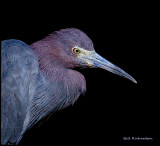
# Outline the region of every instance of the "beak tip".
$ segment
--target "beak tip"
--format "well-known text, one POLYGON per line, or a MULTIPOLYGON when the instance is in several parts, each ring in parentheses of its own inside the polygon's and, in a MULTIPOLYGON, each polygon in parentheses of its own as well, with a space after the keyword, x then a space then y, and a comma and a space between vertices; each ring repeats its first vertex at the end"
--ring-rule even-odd
POLYGON ((132 81, 136 84, 137 84, 137 81, 136 80, 132 81))
POLYGON ((137 84, 137 81, 132 77, 131 76, 131 81, 136 84, 137 84))

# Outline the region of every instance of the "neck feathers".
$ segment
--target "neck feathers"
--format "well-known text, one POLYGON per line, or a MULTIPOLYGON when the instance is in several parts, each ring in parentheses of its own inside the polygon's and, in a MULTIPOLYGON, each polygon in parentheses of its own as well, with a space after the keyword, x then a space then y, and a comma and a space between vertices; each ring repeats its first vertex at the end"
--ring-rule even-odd
POLYGON ((86 89, 86 82, 83 75, 76 71, 69 69, 65 69, 64 71, 60 70, 56 72, 54 72, 55 76, 51 80, 49 77, 45 76, 41 77, 38 79, 41 83, 37 85, 36 94, 36 96, 32 99, 31 114, 29 122, 28 127, 30 127, 46 116, 46 115, 51 114, 51 113, 66 107, 72 104, 73 105, 80 95, 85 93, 86 89), (56 77, 57 74, 58 74, 58 77, 56 77))
POLYGON ((51 47, 54 47, 49 43, 47 44, 45 39, 40 41, 39 41, 31 45, 34 51, 37 56, 39 64, 40 70, 46 78, 47 77, 50 81, 54 82, 55 81, 60 81, 67 87, 65 88, 69 88, 73 90, 73 94, 76 91, 78 95, 78 91, 79 92, 83 94, 85 92, 86 88, 86 82, 84 76, 80 73, 79 72, 72 69, 66 68, 62 63, 61 65, 59 58, 58 60, 56 55, 57 53, 56 51, 58 50, 54 49, 51 49, 51 47), (50 51, 52 50, 52 52, 50 51))
POLYGON ((84 94, 86 90, 86 82, 84 76, 80 73, 72 69, 65 68, 64 66, 60 66, 56 61, 55 58, 52 58, 47 51, 47 48, 41 48, 46 46, 43 45, 45 44, 39 45, 38 44, 39 48, 35 47, 35 44, 31 45, 31 46, 37 56, 39 62, 40 74, 38 79, 37 80, 37 87, 35 95, 36 95, 33 99, 33 103, 31 107, 31 114, 29 127, 34 124, 47 115, 55 111, 63 108, 75 102, 81 94, 84 94))

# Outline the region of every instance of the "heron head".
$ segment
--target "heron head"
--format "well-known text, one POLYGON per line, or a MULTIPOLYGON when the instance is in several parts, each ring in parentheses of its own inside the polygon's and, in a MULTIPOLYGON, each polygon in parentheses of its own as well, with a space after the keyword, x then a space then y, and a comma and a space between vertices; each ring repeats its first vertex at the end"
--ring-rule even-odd
POLYGON ((136 80, 131 76, 120 68, 110 62, 104 58, 99 55, 94 49, 94 48, 93 44, 91 40, 85 33, 78 29, 72 28, 66 28, 68 29, 63 29, 55 32, 54 34, 54 38, 56 43, 56 50, 58 50, 58 56, 63 64, 67 67, 69 68, 82 67, 101 68, 118 75, 128 79, 136 83, 136 80))

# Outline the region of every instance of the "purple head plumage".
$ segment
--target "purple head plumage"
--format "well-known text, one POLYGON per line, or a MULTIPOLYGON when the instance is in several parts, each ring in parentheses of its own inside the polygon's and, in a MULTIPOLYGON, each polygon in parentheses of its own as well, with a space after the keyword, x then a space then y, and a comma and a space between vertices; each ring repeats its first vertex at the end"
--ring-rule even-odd
MULTIPOLYGON (((58 65, 69 68, 82 67, 90 67, 94 68, 95 67, 102 68, 113 73, 124 77, 134 82, 135 83, 137 83, 136 80, 127 73, 115 65, 105 59, 99 55, 95 52, 93 44, 91 40, 85 33, 78 29, 74 28, 69 28, 65 29, 62 29, 51 34, 46 37, 39 42, 38 43, 38 49, 41 45, 42 49, 39 53, 40 53, 39 56, 43 55, 47 55, 49 59, 48 62, 51 62, 58 65)), ((46 68, 46 60, 41 61, 40 59, 40 65, 46 68)), ((35 42, 31 47, 35 48, 36 44, 35 42)))

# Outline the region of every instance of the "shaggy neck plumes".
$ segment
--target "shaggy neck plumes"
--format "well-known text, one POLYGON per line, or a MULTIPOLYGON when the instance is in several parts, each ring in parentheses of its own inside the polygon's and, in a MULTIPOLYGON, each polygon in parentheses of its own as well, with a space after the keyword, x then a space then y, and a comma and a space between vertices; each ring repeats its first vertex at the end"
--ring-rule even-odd
POLYGON ((56 55, 55 58, 49 54, 50 50, 49 46, 48 46, 43 42, 39 41, 31 45, 37 57, 39 62, 40 72, 39 79, 38 77, 37 82, 36 97, 33 98, 33 106, 31 106, 31 115, 30 120, 29 127, 34 124, 42 118, 54 111, 58 110, 67 106, 74 103, 78 98, 81 94, 85 93, 86 89, 86 82, 84 76, 80 73, 72 69, 67 68, 61 64, 60 65, 59 60, 56 60, 56 55))

